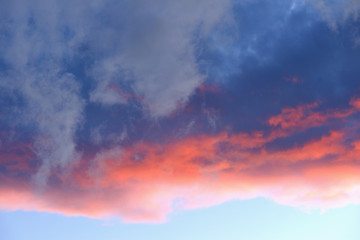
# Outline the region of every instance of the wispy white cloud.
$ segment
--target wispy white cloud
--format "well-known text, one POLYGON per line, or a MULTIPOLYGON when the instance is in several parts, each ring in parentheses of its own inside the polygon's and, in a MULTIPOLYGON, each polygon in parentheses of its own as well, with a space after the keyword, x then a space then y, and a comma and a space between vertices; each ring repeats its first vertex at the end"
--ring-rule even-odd
POLYGON ((353 20, 357 20, 359 16, 360 10, 360 2, 356 0, 327 0, 329 1, 321 0, 308 0, 309 3, 317 9, 320 13, 322 18, 327 22, 329 26, 332 30, 336 31, 340 24, 341 26, 346 21, 350 19, 353 20))
POLYGON ((136 93, 143 96, 147 107, 153 117, 165 116, 174 110, 178 104, 185 102, 194 89, 202 83, 205 76, 199 72, 196 60, 196 35, 204 37, 219 23, 224 22, 231 14, 231 6, 230 1, 213 0, 209 1, 164 1, 160 0, 152 1, 137 0, 123 4, 117 4, 112 11, 107 12, 107 17, 112 23, 97 30, 97 35, 105 36, 101 43, 95 42, 94 47, 108 54, 101 59, 96 67, 96 74, 91 75, 98 80, 98 86, 92 94, 92 100, 99 101, 103 103, 124 103, 121 99, 109 99, 103 95, 105 91, 104 85, 125 80, 131 84, 136 93))
POLYGON ((18 121, 27 126, 34 126, 33 133, 33 150, 42 164, 39 171, 35 177, 35 181, 40 184, 45 184, 50 170, 56 168, 65 169, 79 157, 74 139, 75 132, 82 119, 82 113, 84 105, 84 101, 79 94, 80 86, 74 75, 65 71, 63 66, 62 61, 72 54, 75 37, 67 40, 62 31, 66 29, 66 25, 62 20, 62 9, 56 1, 36 1, 32 2, 22 1, 16 1, 5 4, 1 20, 2 40, 1 49, 3 61, 7 64, 8 69, 2 73, 1 82, 1 88, 9 90, 16 90, 24 100, 24 104, 21 108, 21 112, 16 113, 18 121))

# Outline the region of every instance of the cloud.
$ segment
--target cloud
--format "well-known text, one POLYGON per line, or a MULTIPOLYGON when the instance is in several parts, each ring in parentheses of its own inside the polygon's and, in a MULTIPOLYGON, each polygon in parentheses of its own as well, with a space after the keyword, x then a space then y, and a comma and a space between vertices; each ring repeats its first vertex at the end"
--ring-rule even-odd
MULTIPOLYGON (((283 204, 307 208, 329 208, 359 202, 359 172, 358 161, 360 141, 356 134, 360 128, 356 120, 360 110, 359 98, 350 98, 358 88, 356 66, 359 52, 346 45, 342 50, 337 47, 343 42, 298 1, 286 2, 281 1, 261 3, 247 1, 235 6, 241 35, 223 26, 233 23, 233 1, 210 0, 169 2, 164 0, 106 1, 46 1, 33 1, 5 1, 1 10, 0 41, 1 99, 0 127, 21 137, 2 137, 0 152, 0 194, 5 197, 0 199, 0 207, 9 210, 21 209, 54 212, 70 215, 80 215, 99 218, 116 216, 128 222, 163 222, 174 209, 188 209, 211 206, 233 199, 264 197, 283 204), (221 41, 235 34, 234 48, 224 46, 221 41), (285 141, 294 143, 285 148, 269 148, 285 141), (301 81, 284 81, 288 76, 297 76, 301 81), (206 78, 215 78, 216 84, 206 82, 206 78), (186 109, 177 108, 190 101, 186 109), (211 56, 219 50, 220 57, 211 56)), ((311 1, 334 29, 342 19, 357 18, 357 3, 351 1, 337 2, 311 1)))
POLYGON ((86 105, 99 102, 105 107, 119 104, 124 105, 128 103, 129 99, 138 101, 150 116, 155 118, 169 115, 179 104, 185 103, 196 87, 201 84, 206 76, 199 71, 196 58, 197 42, 200 38, 205 37, 220 23, 224 23, 226 18, 231 18, 231 1, 192 1, 170 2, 161 0, 149 1, 138 0, 134 1, 62 1, 52 0, 48 1, 36 0, 31 2, 19 0, 17 1, 5 1, 1 13, 0 38, 1 44, 1 87, 4 92, 16 92, 24 101, 25 105, 17 104, 22 113, 13 114, 18 124, 25 126, 35 126, 34 139, 34 148, 38 158, 42 161, 42 166, 37 176, 39 182, 46 182, 49 171, 57 167, 64 168, 79 157, 74 137, 83 119, 83 112, 86 105), (76 75, 80 70, 85 72, 80 76, 76 75))
POLYGON ((337 31, 339 25, 343 25, 349 19, 354 21, 358 20, 360 8, 360 4, 359 1, 353 0, 345 0, 341 1, 335 0, 326 1, 322 0, 307 0, 313 6, 320 12, 321 16, 328 24, 331 29, 337 31))
POLYGON ((13 114, 17 124, 29 128, 34 140, 32 147, 38 158, 42 163, 41 167, 35 177, 35 181, 42 185, 46 183, 50 170, 56 168, 66 169, 79 157, 74 140, 76 130, 81 121, 84 102, 80 94, 80 86, 75 76, 64 70, 62 61, 72 54, 74 39, 67 40, 61 32, 65 26, 61 17, 61 9, 53 6, 58 4, 54 1, 43 3, 37 0, 34 4, 24 1, 15 1, 5 7, 6 11, 2 17, 2 30, 7 30, 2 35, 2 44, 3 60, 6 66, 6 70, 2 72, 0 87, 11 96, 16 93, 22 101, 15 102, 12 107, 17 107, 21 110, 13 114))
POLYGON ((25 108, 23 107, 21 113, 15 117, 22 119, 20 123, 28 127, 34 125, 33 134, 34 141, 32 147, 38 158, 42 162, 42 166, 36 177, 36 181, 40 184, 44 184, 51 169, 58 167, 64 169, 71 165, 79 157, 74 140, 74 136, 76 129, 82 118, 83 102, 78 94, 79 90, 78 86, 71 74, 60 74, 56 72, 49 72, 45 75, 44 73, 30 73, 26 72, 22 74, 18 73, 9 76, 2 82, 9 85, 5 87, 9 89, 13 88, 20 92, 25 101, 25 108))
POLYGON ((111 10, 103 9, 112 23, 108 25, 102 25, 100 29, 95 29, 95 34, 109 36, 109 39, 101 38, 102 44, 94 43, 94 49, 100 49, 105 56, 98 60, 91 76, 97 80, 98 85, 92 94, 92 100, 104 103, 124 103, 124 99, 114 99, 113 95, 105 91, 106 87, 112 83, 121 82, 129 82, 136 93, 143 96, 151 115, 156 118, 168 115, 180 104, 185 103, 194 90, 203 82, 206 76, 200 72, 197 61, 197 41, 208 36, 214 27, 231 19, 231 2, 215 0, 195 2, 191 1, 171 2, 158 0, 149 2, 150 1, 137 0, 116 5, 111 10))
MULTIPOLYGON (((120 217, 127 222, 163 222, 174 209, 190 209, 210 206, 234 199, 247 199, 257 197, 265 197, 279 203, 307 209, 326 209, 359 202, 360 190, 358 185, 360 169, 358 165, 358 157, 360 153, 360 139, 353 133, 358 131, 360 126, 350 126, 345 124, 335 130, 331 130, 320 138, 307 141, 302 147, 296 145, 289 149, 277 151, 267 151, 265 145, 274 140, 272 134, 268 135, 261 132, 230 134, 224 132, 211 136, 204 134, 173 141, 166 144, 142 142, 123 148, 115 147, 99 153, 92 162, 85 158, 75 164, 70 178, 57 173, 58 183, 40 193, 35 194, 32 186, 27 183, 20 182, 10 176, 1 175, 0 191, 4 197, 0 201, 0 206, 4 209, 18 209, 43 211, 61 213, 67 215, 80 215, 97 218, 112 217, 120 217), (93 167, 89 167, 89 162, 94 163, 93 167)), ((351 115, 341 115, 342 120, 351 119, 351 115)), ((300 112, 307 106, 295 108, 300 112)))
POLYGON ((303 105, 299 106, 296 108, 286 108, 282 110, 281 114, 271 117, 268 121, 270 125, 274 126, 278 126, 283 129, 297 129, 295 128, 304 129, 308 129, 306 128, 321 126, 325 123, 330 119, 342 119, 347 117, 356 112, 358 109, 357 105, 358 103, 356 99, 353 99, 350 103, 354 108, 332 110, 324 111, 313 111, 320 105, 315 102, 311 104, 303 105))

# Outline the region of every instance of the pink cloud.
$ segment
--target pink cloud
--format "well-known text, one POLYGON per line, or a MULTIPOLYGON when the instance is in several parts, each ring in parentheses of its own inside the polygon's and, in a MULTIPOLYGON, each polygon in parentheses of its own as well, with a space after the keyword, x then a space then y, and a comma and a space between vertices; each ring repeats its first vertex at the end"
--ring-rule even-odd
MULTIPOLYGON (((330 132, 319 139, 308 141, 302 146, 295 146, 286 150, 273 152, 267 151, 265 145, 274 140, 274 134, 266 135, 261 132, 230 134, 224 132, 215 136, 201 135, 171 142, 165 145, 143 142, 122 148, 118 147, 99 153, 95 159, 84 159, 73 166, 73 170, 70 176, 56 175, 62 181, 59 185, 38 190, 30 183, 25 183, 15 178, 1 175, 0 193, 2 197, 0 201, 1 208, 9 210, 21 209, 51 212, 69 215, 81 215, 95 218, 120 217, 127 222, 163 222, 174 209, 190 209, 215 205, 233 199, 247 199, 257 197, 264 197, 279 203, 304 208, 317 208, 324 209, 342 206, 353 203, 360 204, 360 167, 358 157, 360 153, 360 139, 353 135, 354 129, 344 127, 330 132), (143 155, 142 159, 134 161, 139 152, 143 155)), ((280 115, 270 118, 269 123, 276 133, 279 128, 283 130, 282 135, 291 134, 291 129, 300 127, 305 128, 325 123, 329 119, 334 118, 345 119, 356 111, 357 101, 353 99, 348 110, 336 110, 328 112, 316 112, 317 103, 290 109, 284 109, 280 115)))

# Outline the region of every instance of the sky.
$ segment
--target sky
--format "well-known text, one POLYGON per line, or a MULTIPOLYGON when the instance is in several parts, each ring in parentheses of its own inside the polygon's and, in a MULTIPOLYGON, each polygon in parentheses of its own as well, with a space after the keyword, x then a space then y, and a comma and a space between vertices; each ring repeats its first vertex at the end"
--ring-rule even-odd
POLYGON ((140 0, 0 0, 0 239, 8 240, 77 239, 182 239, 191 240, 232 239, 259 240, 263 239, 360 240, 360 137, 360 2, 356 0, 205 0, 192 1, 140 0))

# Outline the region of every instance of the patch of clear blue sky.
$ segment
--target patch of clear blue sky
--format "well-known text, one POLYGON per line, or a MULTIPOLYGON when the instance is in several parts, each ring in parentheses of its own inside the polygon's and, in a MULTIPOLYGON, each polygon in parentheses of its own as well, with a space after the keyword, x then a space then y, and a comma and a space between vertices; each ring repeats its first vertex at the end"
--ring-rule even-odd
POLYGON ((264 199, 255 199, 244 201, 233 201, 218 206, 179 213, 170 217, 168 223, 158 224, 125 224, 115 220, 98 220, 81 217, 66 217, 55 214, 17 211, 13 212, 0 212, 0 240, 69 240, 82 239, 91 240, 95 239, 114 240, 143 240, 147 239, 164 240, 272 240, 360 240, 360 206, 353 205, 328 211, 324 213, 317 211, 309 213, 295 208, 279 205, 264 199))

